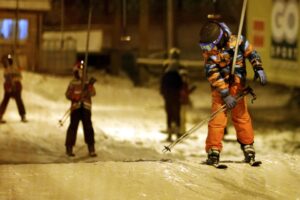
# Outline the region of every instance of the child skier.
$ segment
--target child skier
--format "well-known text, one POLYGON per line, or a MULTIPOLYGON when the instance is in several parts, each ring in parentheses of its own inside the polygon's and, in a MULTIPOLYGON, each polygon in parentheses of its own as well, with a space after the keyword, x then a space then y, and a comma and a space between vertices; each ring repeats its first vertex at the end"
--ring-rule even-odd
POLYGON ((8 54, 3 56, 1 61, 4 67, 4 96, 0 106, 0 123, 5 123, 5 120, 3 120, 3 116, 7 107, 10 98, 14 98, 16 102, 19 114, 22 122, 27 122, 26 115, 25 107, 21 96, 22 89, 22 85, 21 81, 22 77, 21 72, 21 67, 14 65, 13 58, 12 54, 8 54))
POLYGON ((67 130, 67 134, 65 143, 66 149, 66 154, 69 156, 76 156, 73 152, 73 146, 75 145, 78 126, 80 120, 82 121, 84 133, 85 143, 87 144, 90 157, 94 157, 98 155, 95 153, 94 140, 94 130, 92 125, 91 116, 91 104, 92 106, 91 97, 96 95, 95 89, 93 85, 96 79, 91 78, 89 82, 82 83, 83 78, 84 62, 82 61, 76 64, 73 69, 74 79, 70 82, 66 92, 66 97, 71 101, 71 105, 70 124, 67 130))
MULTIPOLYGON (((254 136, 251 119, 247 109, 245 98, 242 98, 238 103, 235 97, 245 86, 246 82, 246 72, 245 59, 247 58, 252 65, 255 73, 255 78, 259 78, 261 85, 265 85, 267 82, 266 76, 262 67, 261 59, 257 52, 254 50, 252 45, 247 41, 245 37, 241 36, 239 44, 235 44, 237 40, 237 36, 231 34, 231 31, 225 23, 210 21, 202 27, 200 34, 200 41, 199 45, 203 51, 204 61, 206 76, 211 85, 212 99, 212 108, 211 112, 215 112, 217 110, 225 103, 228 111, 231 111, 232 121, 236 131, 237 139, 240 144, 245 157, 245 162, 252 162, 255 158, 255 151, 253 146, 254 140, 254 136), (236 59, 234 74, 231 74, 231 69, 235 47, 235 45, 238 45, 237 60, 236 59)), ((222 112, 209 122, 208 129, 208 133, 206 141, 206 151, 208 154, 207 164, 214 165, 219 163, 219 155, 222 149, 222 140, 227 121, 227 116, 226 112, 222 112)))

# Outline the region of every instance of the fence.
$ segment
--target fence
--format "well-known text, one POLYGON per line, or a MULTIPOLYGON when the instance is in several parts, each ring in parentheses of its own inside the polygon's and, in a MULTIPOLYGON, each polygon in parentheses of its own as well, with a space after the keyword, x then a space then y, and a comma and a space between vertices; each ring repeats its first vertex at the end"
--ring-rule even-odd
POLYGON ((61 75, 66 74, 70 74, 73 66, 75 64, 76 60, 76 40, 72 38, 66 38, 65 40, 53 39, 45 39, 42 44, 42 47, 40 51, 40 57, 38 71, 43 72, 54 74, 59 74, 61 75))

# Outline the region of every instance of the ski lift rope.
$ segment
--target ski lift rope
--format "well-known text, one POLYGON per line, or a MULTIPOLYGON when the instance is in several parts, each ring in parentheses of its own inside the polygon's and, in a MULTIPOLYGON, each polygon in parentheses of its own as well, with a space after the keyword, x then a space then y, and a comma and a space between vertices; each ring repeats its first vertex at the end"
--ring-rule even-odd
POLYGON ((63 0, 61 0, 61 28, 60 26, 61 30, 61 50, 65 49, 64 48, 64 22, 65 18, 64 20, 65 16, 64 17, 65 13, 64 11, 65 7, 65 1, 63 0))
POLYGON ((83 76, 82 83, 82 87, 84 86, 86 78, 88 62, 88 57, 89 45, 90 35, 91 23, 93 8, 93 2, 94 4, 93 0, 92 0, 88 3, 90 3, 89 8, 88 16, 87 31, 86 46, 85 53, 84 66, 85 66, 83 70, 83 76))
POLYGON ((12 48, 12 52, 13 58, 16 62, 16 64, 19 68, 19 62, 17 52, 18 36, 18 31, 19 33, 18 29, 19 13, 19 0, 16 0, 16 4, 15 17, 15 27, 14 42, 12 48))
POLYGON ((231 74, 234 74, 237 56, 237 53, 240 40, 241 34, 242 29, 244 21, 245 12, 247 4, 247 0, 243 0, 243 4, 240 20, 239 26, 238 33, 236 41, 235 49, 234 54, 231 70, 231 74))

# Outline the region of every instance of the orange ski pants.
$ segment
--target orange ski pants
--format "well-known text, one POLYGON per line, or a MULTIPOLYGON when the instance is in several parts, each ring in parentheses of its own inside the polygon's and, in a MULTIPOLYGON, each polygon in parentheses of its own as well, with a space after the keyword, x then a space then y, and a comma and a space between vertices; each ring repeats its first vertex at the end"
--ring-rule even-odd
MULTIPOLYGON (((252 144, 254 141, 254 135, 251 118, 248 111, 246 101, 246 96, 238 101, 236 106, 231 110, 231 114, 232 122, 235 128, 238 141, 243 144, 252 144)), ((224 134, 224 129, 227 125, 227 111, 223 111, 225 112, 218 113, 216 117, 209 122, 208 127, 208 134, 206 140, 206 153, 210 149, 218 149, 220 152, 222 149, 222 142, 224 134)), ((224 103, 218 91, 213 89, 212 92, 212 107, 211 112, 215 112, 217 110, 221 108, 224 103)), ((230 87, 230 95, 235 96, 242 90, 242 86, 239 84, 235 84, 230 87)))

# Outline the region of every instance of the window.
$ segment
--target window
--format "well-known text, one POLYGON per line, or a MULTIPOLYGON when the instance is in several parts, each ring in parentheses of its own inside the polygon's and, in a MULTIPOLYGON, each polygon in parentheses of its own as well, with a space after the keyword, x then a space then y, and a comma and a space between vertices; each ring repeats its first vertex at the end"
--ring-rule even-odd
MULTIPOLYGON (((12 19, 6 18, 4 19, 0 19, 0 36, 1 40, 8 41, 13 41, 15 38, 16 27, 16 23, 15 19, 12 19)), ((29 23, 27 19, 19 19, 18 22, 18 40, 21 41, 25 41, 28 37, 28 33, 29 23)))

